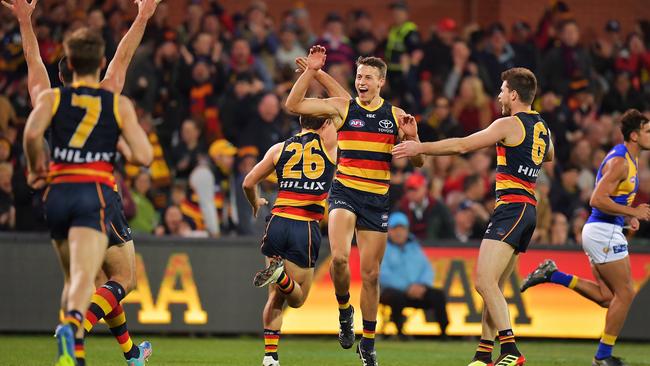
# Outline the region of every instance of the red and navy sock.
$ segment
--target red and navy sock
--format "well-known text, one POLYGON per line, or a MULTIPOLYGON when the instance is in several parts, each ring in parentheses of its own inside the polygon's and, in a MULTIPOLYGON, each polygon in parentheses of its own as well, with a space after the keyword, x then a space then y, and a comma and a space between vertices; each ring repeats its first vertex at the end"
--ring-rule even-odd
POLYGON ((551 282, 557 284, 573 289, 576 285, 579 279, 578 276, 573 275, 564 273, 559 271, 557 271, 552 273, 551 278, 551 282))
POLYGON ((80 329, 81 325, 84 321, 81 312, 80 312, 76 310, 71 310, 67 312, 66 312, 63 319, 63 324, 65 325, 69 325, 72 327, 73 333, 76 337, 77 330, 80 329))
POLYGON ((85 354, 84 339, 82 338, 75 338, 74 343, 75 341, 74 353, 77 361, 76 365, 79 366, 85 366, 85 354))
POLYGON ((91 303, 86 314, 86 318, 84 322, 84 328, 86 333, 90 332, 96 323, 110 313, 117 307, 126 294, 122 286, 118 283, 114 281, 108 281, 103 286, 99 287, 93 295, 91 301, 91 303))
POLYGON ((371 321, 363 320, 363 334, 360 343, 362 349, 370 351, 374 349, 375 341, 375 332, 377 321, 371 321))
POLYGON ((481 339, 476 350, 475 354, 474 359, 482 361, 489 364, 492 360, 492 350, 493 352, 495 342, 491 340, 481 339))
POLYGON ((283 293, 288 295, 289 294, 293 291, 295 287, 295 283, 293 279, 285 272, 283 271, 276 283, 278 287, 279 290, 283 293))
POLYGON ((110 313, 105 316, 105 320, 112 334, 119 344, 123 352, 125 359, 128 360, 134 358, 138 358, 140 355, 140 350, 133 342, 128 331, 125 314, 122 305, 118 304, 116 308, 110 313))
POLYGON ((522 354, 518 350, 516 346, 514 333, 513 333, 512 329, 507 329, 505 330, 499 331, 499 335, 498 337, 501 347, 501 354, 511 354, 516 356, 520 356, 522 354))
POLYGON ((265 356, 271 356, 274 360, 278 361, 279 359, 277 351, 280 337, 280 330, 264 329, 265 356))
POLYGON ((350 296, 349 292, 344 295, 340 295, 336 294, 336 297, 338 304, 340 315, 341 316, 347 317, 349 316, 352 309, 350 302, 350 296))

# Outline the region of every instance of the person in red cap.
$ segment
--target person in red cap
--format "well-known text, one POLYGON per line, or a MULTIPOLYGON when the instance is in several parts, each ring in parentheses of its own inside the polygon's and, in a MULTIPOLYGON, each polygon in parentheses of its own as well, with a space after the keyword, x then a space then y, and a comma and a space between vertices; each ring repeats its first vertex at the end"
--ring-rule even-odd
POLYGON ((457 24, 455 20, 446 17, 439 20, 429 41, 423 45, 424 55, 421 65, 422 70, 430 70, 434 81, 444 82, 444 81, 454 65, 452 57, 452 47, 457 35, 457 24))
POLYGON ((408 217, 412 233, 420 240, 431 240, 454 237, 453 228, 454 227, 451 213, 444 203, 434 197, 429 193, 428 184, 426 177, 419 173, 412 173, 406 180, 404 185, 405 193, 399 204, 400 211, 405 212, 408 217))

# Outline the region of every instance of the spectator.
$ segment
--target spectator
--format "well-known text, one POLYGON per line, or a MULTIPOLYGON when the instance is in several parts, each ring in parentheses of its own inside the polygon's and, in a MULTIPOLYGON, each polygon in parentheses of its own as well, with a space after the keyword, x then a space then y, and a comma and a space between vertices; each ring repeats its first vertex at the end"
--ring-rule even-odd
POLYGON ((452 53, 452 46, 457 35, 457 22, 450 18, 442 18, 437 22, 435 30, 431 36, 430 40, 423 45, 424 57, 421 65, 423 72, 431 74, 431 78, 435 85, 442 85, 447 78, 448 74, 452 68, 453 64, 452 53))
POLYGON ((406 320, 401 311, 406 307, 413 307, 433 311, 436 320, 440 326, 442 336, 446 336, 446 330, 449 323, 446 307, 446 298, 443 290, 433 288, 434 272, 430 262, 417 241, 409 232, 407 216, 400 212, 394 212, 388 217, 388 241, 380 271, 380 284, 381 290, 380 303, 387 305, 391 308, 391 321, 395 323, 398 335, 403 335, 403 326, 406 320))
POLYGON ((350 15, 351 15, 348 33, 351 43, 358 55, 365 56, 370 56, 374 53, 368 53, 368 46, 364 46, 363 43, 369 41, 376 44, 376 39, 375 39, 372 19, 369 13, 362 9, 354 10, 350 15))
POLYGON ((622 114, 628 109, 635 108, 633 109, 644 110, 645 108, 645 104, 642 95, 632 88, 630 74, 627 72, 619 72, 616 76, 614 83, 607 94, 602 101, 600 112, 606 114, 610 114, 615 113, 622 114))
POLYGON ((332 12, 327 15, 324 25, 324 32, 320 38, 315 43, 326 48, 327 52, 326 69, 328 69, 333 65, 343 64, 349 76, 354 68, 354 57, 355 53, 349 40, 345 34, 343 20, 338 13, 332 12))
POLYGON ((176 35, 172 32, 168 32, 160 45, 156 50, 154 54, 154 71, 156 79, 157 91, 155 113, 161 116, 161 124, 157 127, 163 146, 169 146, 174 132, 179 129, 184 116, 188 108, 188 101, 187 94, 183 94, 182 89, 188 89, 189 86, 181 88, 182 83, 186 83, 184 76, 190 72, 184 68, 188 67, 181 60, 179 46, 176 40, 176 35))
POLYGON ((451 49, 451 55, 453 62, 453 66, 447 76, 444 86, 444 96, 450 99, 454 98, 457 94, 459 85, 461 80, 464 76, 473 74, 476 75, 477 71, 477 65, 470 61, 471 51, 468 46, 467 43, 462 40, 455 40, 451 49))
POLYGON ((485 88, 491 96, 496 96, 499 94, 502 82, 501 77, 501 73, 506 70, 515 66, 516 56, 514 49, 507 41, 503 25, 499 23, 495 23, 488 28, 487 33, 488 41, 484 50, 478 54, 478 58, 480 66, 485 69, 485 78, 483 79, 485 88))
POLYGON ((580 38, 580 31, 577 23, 573 20, 567 20, 560 25, 560 36, 561 44, 548 52, 544 59, 540 72, 539 80, 542 91, 551 91, 557 94, 563 95, 567 95, 569 91, 569 85, 572 80, 580 79, 584 79, 589 83, 593 82, 591 72, 593 66, 589 53, 579 44, 580 38))
POLYGON ((209 149, 209 154, 212 163, 211 167, 215 182, 215 193, 214 198, 222 233, 229 233, 234 227, 236 220, 233 215, 235 210, 233 205, 234 197, 234 169, 235 157, 238 150, 231 143, 223 139, 214 142, 209 149))
POLYGON ((569 226, 567 217, 561 213, 557 212, 553 214, 552 219, 550 235, 550 240, 549 245, 564 246, 568 244, 569 226))
POLYGON ((466 76, 461 82, 458 95, 452 107, 452 114, 463 128, 464 132, 468 135, 487 127, 496 113, 491 103, 489 96, 485 94, 481 80, 475 76, 466 76))
POLYGON ((279 45, 279 40, 272 27, 272 21, 269 16, 267 6, 263 1, 255 1, 249 7, 246 12, 246 25, 242 32, 242 36, 249 42, 252 53, 260 57, 265 63, 268 69, 274 66, 272 61, 277 49, 279 45))
POLYGON ((389 6, 392 12, 393 21, 387 38, 384 58, 388 66, 388 71, 387 78, 391 85, 391 89, 398 93, 403 92, 404 85, 397 85, 396 82, 402 79, 401 75, 404 71, 402 65, 404 63, 410 64, 413 53, 417 52, 422 54, 420 37, 416 24, 409 20, 408 8, 404 0, 392 2, 389 6))
POLYGON ((158 215, 155 210, 154 206, 149 198, 151 186, 151 178, 146 171, 142 171, 135 177, 131 194, 136 208, 134 217, 129 220, 129 225, 134 233, 152 233, 157 226, 159 221, 158 215))
POLYGON ((427 179, 419 173, 412 173, 406 180, 405 185, 405 194, 399 205, 400 210, 407 213, 412 233, 420 240, 430 242, 436 239, 442 239, 453 238, 451 214, 448 208, 439 200, 434 198, 429 194, 428 189, 427 179))
POLYGON ((516 21, 512 27, 512 35, 511 44, 515 55, 514 64, 519 67, 525 67, 536 73, 540 60, 540 53, 534 42, 532 31, 530 25, 524 21, 516 21))
POLYGON ((271 75, 268 70, 258 58, 251 54, 250 46, 247 40, 242 38, 238 38, 233 41, 231 51, 231 56, 229 62, 226 67, 226 73, 235 76, 243 73, 247 73, 262 81, 264 86, 264 90, 269 91, 273 89, 274 84, 271 75))
POLYGON ((460 137, 465 135, 463 129, 451 113, 450 100, 443 96, 438 96, 435 100, 431 113, 423 116, 423 122, 434 128, 437 139, 443 139, 453 137, 460 137))
POLYGON ((476 215, 475 211, 471 208, 475 204, 468 200, 460 203, 454 215, 455 229, 455 238, 462 243, 466 243, 471 239, 479 239, 482 237, 475 233, 476 215))
POLYGON ((196 166, 198 162, 198 156, 207 152, 207 149, 201 139, 201 128, 195 120, 191 119, 187 119, 182 123, 180 134, 180 142, 173 151, 173 159, 176 177, 187 179, 190 173, 196 166))
POLYGON ((164 215, 163 223, 156 228, 155 233, 158 236, 178 236, 187 237, 192 235, 192 228, 188 222, 184 218, 179 207, 175 205, 171 205, 165 210, 164 215))
POLYGON ((566 165, 560 175, 560 179, 553 182, 550 192, 550 199, 553 212, 562 213, 567 219, 573 216, 574 211, 584 205, 584 201, 581 200, 580 191, 577 184, 578 182, 579 168, 573 165, 566 165))
MULTIPOLYGON (((626 48, 622 50, 616 59, 615 66, 617 71, 628 71, 632 76, 632 83, 636 89, 644 88, 647 94, 648 90, 647 86, 650 81, 650 52, 646 47, 643 41, 643 35, 636 33, 634 33, 627 37, 626 48)), ((650 35, 646 35, 646 38, 650 39, 650 35)))
POLYGON ((538 178, 536 186, 536 194, 537 204, 536 208, 537 214, 537 219, 535 229, 531 238, 531 242, 535 243, 548 244, 550 241, 550 230, 552 222, 552 213, 549 198, 549 194, 550 188, 548 178, 541 174, 538 178))
POLYGON ((12 186, 13 167, 8 163, 0 163, 0 231, 4 231, 13 230, 16 225, 16 212, 14 204, 14 200, 12 186))
POLYGON ((277 66, 280 68, 289 68, 292 72, 295 68, 294 60, 299 57, 304 57, 307 53, 305 49, 301 47, 297 39, 297 36, 295 28, 287 25, 283 27, 280 33, 280 46, 275 54, 277 66))
POLYGON ((603 36, 597 38, 592 47, 592 55, 595 71, 610 83, 614 78, 614 66, 616 56, 620 53, 623 48, 623 44, 620 33, 621 33, 620 24, 617 20, 609 20, 605 26, 603 36))
POLYGON ((256 147, 260 152, 264 153, 272 146, 276 143, 282 141, 291 134, 283 130, 280 103, 276 95, 268 93, 261 98, 257 107, 257 118, 252 121, 243 132, 242 141, 244 145, 251 145, 256 147))

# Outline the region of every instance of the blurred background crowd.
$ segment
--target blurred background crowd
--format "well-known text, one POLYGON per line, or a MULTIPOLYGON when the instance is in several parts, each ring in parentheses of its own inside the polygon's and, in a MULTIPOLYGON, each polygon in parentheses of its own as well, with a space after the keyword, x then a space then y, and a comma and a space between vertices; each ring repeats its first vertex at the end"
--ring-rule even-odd
MULTIPOLYGON (((344 13, 329 12, 321 25, 312 22, 308 7, 286 8, 281 17, 272 17, 266 2, 252 2, 245 12, 231 12, 214 0, 189 4, 181 26, 170 26, 168 3, 160 3, 128 71, 124 93, 136 102, 139 119, 155 149, 155 162, 146 170, 122 162, 116 169, 126 213, 134 232, 159 235, 216 236, 259 234, 264 228, 264 218, 254 220, 240 186, 244 176, 272 145, 299 131, 297 118, 284 110, 284 101, 297 75, 294 58, 304 56, 311 45, 320 44, 327 48, 326 71, 352 92, 356 57, 373 55, 383 58, 390 67, 382 97, 417 117, 422 142, 467 135, 482 129, 501 114, 496 98, 501 84, 500 72, 519 65, 534 70, 540 84, 534 107, 549 124, 555 144, 556 161, 545 164, 537 183, 538 223, 532 242, 555 245, 579 245, 581 228, 589 214, 588 200, 594 185, 595 172, 609 148, 622 141, 616 118, 629 107, 650 112, 650 19, 639 20, 632 33, 623 33, 621 24, 613 17, 586 39, 568 4, 558 1, 547 7, 535 25, 520 20, 509 27, 496 23, 481 27, 473 24, 462 27, 458 20, 442 16, 423 30, 411 21, 407 3, 397 2, 390 4, 391 26, 385 30, 376 26, 370 14, 362 9, 344 13)), ((429 244, 444 239, 464 242, 481 238, 494 204, 495 149, 489 148, 465 156, 429 158, 422 169, 413 169, 406 160, 392 162, 391 207, 406 214, 412 234, 429 244)), ((39 194, 26 186, 21 131, 31 108, 18 23, 5 8, 0 14, 0 230, 44 231, 39 194)), ((107 43, 106 55, 109 62, 133 17, 133 6, 129 1, 42 0, 33 16, 41 54, 54 85, 58 85, 57 63, 62 56, 62 39, 66 33, 85 25, 101 31, 107 43)), ((641 185, 635 201, 650 202, 650 164, 645 153, 639 163, 641 185)), ((272 178, 262 186, 262 194, 272 202, 276 188, 272 178)), ((650 226, 644 224, 635 238, 650 237, 650 226)), ((325 96, 324 91, 314 84, 310 96, 325 96)))

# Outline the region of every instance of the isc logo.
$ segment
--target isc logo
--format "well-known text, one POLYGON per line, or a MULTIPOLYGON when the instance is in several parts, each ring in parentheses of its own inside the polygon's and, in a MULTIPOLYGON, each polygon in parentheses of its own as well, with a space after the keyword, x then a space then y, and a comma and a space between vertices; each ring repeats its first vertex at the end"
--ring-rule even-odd
POLYGON ((365 122, 362 120, 358 119, 354 119, 349 122, 349 124, 350 126, 356 128, 361 128, 365 126, 365 122))

